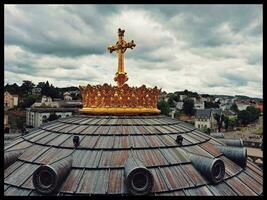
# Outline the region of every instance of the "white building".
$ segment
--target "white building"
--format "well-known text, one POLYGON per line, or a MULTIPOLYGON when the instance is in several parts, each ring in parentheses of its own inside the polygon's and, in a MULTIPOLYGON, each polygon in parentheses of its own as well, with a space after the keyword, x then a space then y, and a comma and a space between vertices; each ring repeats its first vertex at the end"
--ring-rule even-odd
POLYGON ((18 106, 18 95, 13 95, 6 91, 4 94, 4 109, 6 110, 16 107, 14 106, 18 106))
POLYGON ((214 117, 214 116, 216 113, 220 115, 221 115, 221 110, 219 109, 198 109, 197 111, 196 109, 195 122, 195 127, 199 129, 205 129, 209 128, 211 131, 212 132, 216 132, 217 130, 217 122, 214 117))
POLYGON ((187 95, 179 95, 179 100, 182 101, 187 98, 187 95))
POLYGON ((32 108, 45 107, 58 108, 60 107, 59 102, 60 101, 52 101, 52 98, 51 97, 43 96, 41 100, 41 102, 36 102, 31 106, 32 108))
POLYGON ((239 111, 246 110, 247 107, 251 105, 247 103, 240 103, 236 102, 236 104, 238 108, 239 111))
POLYGON ((64 100, 69 101, 73 100, 72 99, 72 97, 70 93, 68 92, 66 92, 62 95, 64 96, 64 100))
POLYGON ((201 101, 196 101, 194 104, 194 109, 204 109, 205 107, 205 103, 201 101))
POLYGON ((184 102, 177 102, 176 105, 176 109, 181 110, 183 109, 183 106, 184 102))
POLYGON ((26 108, 26 125, 29 126, 38 127, 44 123, 46 123, 50 115, 53 114, 57 115, 59 118, 63 118, 68 117, 73 115, 73 113, 78 112, 78 109, 76 108, 26 108))

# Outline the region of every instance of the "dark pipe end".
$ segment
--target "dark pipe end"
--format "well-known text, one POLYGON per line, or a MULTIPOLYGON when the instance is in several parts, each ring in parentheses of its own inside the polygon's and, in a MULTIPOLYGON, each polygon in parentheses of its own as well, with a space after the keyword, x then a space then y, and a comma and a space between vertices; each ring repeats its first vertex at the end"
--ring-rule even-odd
POLYGON ((211 168, 211 180, 213 183, 217 183, 221 182, 224 177, 225 171, 225 166, 222 160, 218 159, 215 159, 215 160, 212 165, 211 168))
POLYGON ((176 142, 180 145, 182 145, 183 137, 182 135, 178 134, 176 140, 176 142))
POLYGON ((43 165, 38 168, 37 168, 33 174, 33 184, 36 190, 40 193, 46 195, 54 193, 56 191, 58 183, 58 179, 57 175, 55 171, 51 166, 47 165, 43 165))
POLYGON ((126 185, 129 192, 133 195, 146 195, 152 190, 154 183, 153 175, 151 173, 148 169, 141 167, 140 167, 131 171, 126 180, 126 185))

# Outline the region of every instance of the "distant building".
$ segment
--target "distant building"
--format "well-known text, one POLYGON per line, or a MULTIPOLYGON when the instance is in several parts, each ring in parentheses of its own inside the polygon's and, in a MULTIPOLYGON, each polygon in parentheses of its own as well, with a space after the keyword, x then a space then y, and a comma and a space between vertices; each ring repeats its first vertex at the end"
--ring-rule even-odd
POLYGON ((64 100, 69 101, 73 100, 72 99, 72 97, 70 93, 68 92, 66 92, 62 95, 64 96, 64 100))
POLYGON ((204 109, 205 107, 205 102, 203 101, 196 101, 194 104, 194 109, 204 109))
POLYGON ((41 100, 41 102, 36 102, 31 106, 32 108, 43 107, 49 107, 56 108, 60 107, 58 102, 60 101, 53 101, 51 97, 43 96, 41 100))
POLYGON ((58 118, 63 118, 67 117, 72 116, 73 113, 78 112, 78 108, 26 108, 26 125, 29 126, 38 127, 44 123, 48 122, 47 121, 47 120, 51 114, 55 114, 56 115, 60 117, 58 118))
POLYGON ((75 95, 76 96, 80 94, 80 90, 72 90, 74 91, 70 91, 68 92, 72 95, 75 95))
POLYGON ((179 95, 179 100, 182 101, 187 98, 187 95, 179 95))
POLYGON ((41 88, 37 87, 36 87, 32 89, 31 94, 36 95, 40 95, 42 90, 41 88))
POLYGON ((221 110, 219 109, 198 109, 197 111, 196 109, 195 122, 195 127, 201 129, 211 128, 210 129, 212 132, 216 132, 218 127, 217 126, 217 122, 214 117, 214 116, 216 113, 220 115, 221 115, 221 110))
POLYGON ((236 102, 236 104, 238 108, 239 111, 246 110, 247 107, 250 106, 250 103, 242 102, 236 102))
POLYGON ((176 109, 181 110, 183 109, 183 106, 184 102, 180 102, 182 101, 176 103, 176 109))
POLYGON ((224 109, 222 113, 226 116, 230 118, 233 118, 237 116, 237 114, 233 111, 229 109, 225 110, 224 109))
POLYGON ((220 104, 220 109, 225 110, 229 110, 231 108, 232 104, 231 103, 228 103, 224 104, 220 104))
POLYGON ((4 109, 6 110, 16 107, 14 106, 18 106, 18 95, 13 95, 6 91, 4 94, 4 109))

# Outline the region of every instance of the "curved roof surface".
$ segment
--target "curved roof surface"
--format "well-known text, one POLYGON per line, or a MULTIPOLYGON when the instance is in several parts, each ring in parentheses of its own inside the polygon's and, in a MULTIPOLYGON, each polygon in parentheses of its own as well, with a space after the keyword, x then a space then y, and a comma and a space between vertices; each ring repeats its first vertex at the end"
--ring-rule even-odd
POLYGON ((160 115, 156 116, 99 116, 79 115, 60 119, 51 123, 45 124, 39 128, 32 131, 28 134, 17 138, 14 142, 5 147, 5 153, 15 150, 25 149, 15 162, 4 170, 4 195, 40 195, 35 189, 32 182, 33 172, 42 164, 48 164, 64 158, 72 153, 73 159, 71 170, 60 186, 57 195, 77 195, 112 194, 127 195, 124 172, 124 164, 129 156, 135 156, 143 163, 152 174, 154 179, 154 185, 149 195, 262 195, 263 189, 262 170, 248 160, 245 168, 241 167, 218 150, 215 146, 224 144, 190 125, 174 119, 160 115), (225 174, 222 181, 217 184, 212 183, 193 165, 188 156, 184 152, 191 153, 195 155, 211 158, 220 158, 225 166, 225 174), (80 145, 75 149, 73 143, 73 136, 80 136, 80 145), (177 134, 181 134, 183 138, 182 146, 176 142, 177 134))

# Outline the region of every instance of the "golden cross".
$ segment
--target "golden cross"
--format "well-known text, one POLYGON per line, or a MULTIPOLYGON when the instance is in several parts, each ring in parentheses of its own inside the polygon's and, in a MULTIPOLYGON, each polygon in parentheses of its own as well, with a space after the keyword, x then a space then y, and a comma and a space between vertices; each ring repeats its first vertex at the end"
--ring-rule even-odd
POLYGON ((118 87, 120 87, 124 85, 124 84, 128 79, 127 74, 124 70, 124 54, 128 47, 129 48, 133 49, 136 45, 133 40, 129 43, 127 43, 124 39, 124 34, 125 30, 121 30, 119 27, 118 32, 118 40, 116 44, 117 45, 110 45, 108 48, 111 54, 114 51, 116 51, 118 55, 118 69, 115 76, 114 80, 117 82, 118 87))

